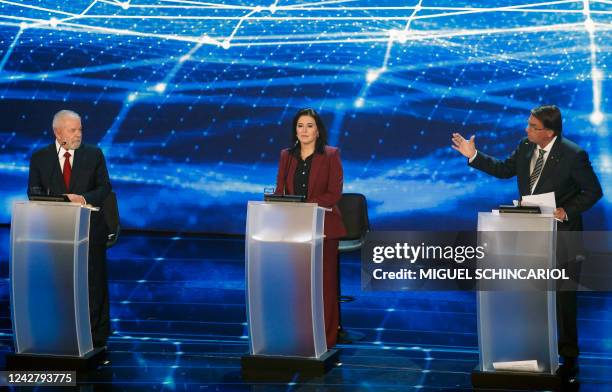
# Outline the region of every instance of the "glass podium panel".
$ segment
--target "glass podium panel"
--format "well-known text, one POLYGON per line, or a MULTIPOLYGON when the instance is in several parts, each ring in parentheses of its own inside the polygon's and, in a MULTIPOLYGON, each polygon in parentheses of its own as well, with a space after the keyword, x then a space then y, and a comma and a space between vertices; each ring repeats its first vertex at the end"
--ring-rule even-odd
POLYGON ((252 201, 248 203, 246 241, 247 317, 249 327, 250 353, 254 355, 293 356, 318 358, 327 351, 324 328, 322 282, 323 223, 325 210, 311 203, 256 202, 252 201))
MULTIPOLYGON (((556 310, 556 294, 554 290, 548 291, 535 290, 523 291, 512 290, 512 282, 508 281, 508 287, 499 286, 497 291, 477 291, 478 311, 478 333, 480 360, 480 371, 495 371, 494 363, 533 360, 537 361, 538 372, 552 374, 557 371, 558 365, 556 310)), ((556 238, 556 223, 552 217, 538 215, 479 213, 478 218, 479 243, 487 243, 487 255, 494 256, 490 259, 506 263, 499 268, 554 268, 556 264, 555 254, 556 238)))
POLYGON ((90 328, 88 293, 88 239, 90 210, 77 204, 49 202, 16 202, 13 207, 11 228, 10 272, 11 286, 11 312, 16 354, 29 354, 83 356, 93 349, 90 328))

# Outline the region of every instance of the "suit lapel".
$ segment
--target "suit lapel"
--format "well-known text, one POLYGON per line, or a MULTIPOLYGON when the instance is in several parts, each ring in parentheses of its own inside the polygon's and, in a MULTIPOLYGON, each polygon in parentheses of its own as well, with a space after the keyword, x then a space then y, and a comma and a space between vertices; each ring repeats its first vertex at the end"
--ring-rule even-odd
POLYGON ((554 171, 554 169, 558 163, 561 155, 560 152, 561 136, 559 136, 553 145, 544 165, 537 184, 534 190, 534 194, 538 194, 542 187, 552 175, 554 171))
POLYGON ((517 174, 520 182, 519 189, 522 195, 528 195, 532 192, 529 188, 530 166, 531 160, 536 147, 536 145, 532 143, 528 143, 530 147, 527 147, 527 154, 520 159, 524 159, 519 169, 521 172, 517 174))
POLYGON ((312 162, 309 174, 308 189, 308 196, 312 195, 314 188, 315 182, 318 175, 319 170, 323 162, 323 158, 324 160, 326 155, 315 152, 312 159, 312 162))
POLYGON ((71 175, 69 187, 67 191, 70 193, 74 193, 73 190, 78 179, 79 173, 80 173, 78 169, 80 163, 83 158, 83 150, 82 146, 75 150, 71 169, 71 175))
POLYGON ((53 144, 49 145, 47 157, 50 169, 51 175, 49 186, 50 193, 54 193, 60 194, 67 193, 67 190, 63 180, 62 169, 60 165, 59 160, 57 147, 54 142, 53 144))
POLYGON ((294 154, 289 153, 287 159, 289 160, 288 169, 287 167, 288 172, 286 174, 286 181, 285 185, 286 191, 287 194, 292 195, 294 194, 294 176, 297 163, 297 159, 292 155, 294 154))

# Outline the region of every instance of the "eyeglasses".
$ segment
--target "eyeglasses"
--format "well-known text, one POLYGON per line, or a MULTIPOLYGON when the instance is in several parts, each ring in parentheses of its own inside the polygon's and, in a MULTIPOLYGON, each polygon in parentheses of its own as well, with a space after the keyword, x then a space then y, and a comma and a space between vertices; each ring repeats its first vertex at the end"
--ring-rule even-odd
POLYGON ((536 128, 534 125, 528 124, 528 127, 526 127, 530 130, 537 131, 543 131, 548 129, 546 128, 536 128))

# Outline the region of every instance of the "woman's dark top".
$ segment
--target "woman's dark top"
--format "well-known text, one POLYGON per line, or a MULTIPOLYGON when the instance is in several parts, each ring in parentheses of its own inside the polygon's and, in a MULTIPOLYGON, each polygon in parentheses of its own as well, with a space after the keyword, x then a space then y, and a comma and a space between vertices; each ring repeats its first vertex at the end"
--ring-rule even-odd
POLYGON ((314 153, 310 155, 304 160, 301 158, 301 154, 298 152, 296 155, 297 161, 298 161, 294 175, 294 194, 303 196, 307 199, 308 184, 309 176, 312 160, 314 153))

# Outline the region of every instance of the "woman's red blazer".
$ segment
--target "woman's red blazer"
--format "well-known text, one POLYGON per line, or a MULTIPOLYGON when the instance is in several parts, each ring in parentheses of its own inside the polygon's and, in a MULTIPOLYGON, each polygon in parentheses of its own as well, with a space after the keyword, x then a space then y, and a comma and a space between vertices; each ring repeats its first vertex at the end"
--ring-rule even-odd
MULTIPOLYGON (((345 236, 346 232, 339 209, 337 205, 342 195, 343 183, 343 171, 338 148, 326 146, 323 154, 315 152, 311 164, 309 176, 307 197, 306 202, 315 203, 322 207, 333 209, 325 213, 324 233, 328 239, 337 239, 345 236)), ((294 194, 294 176, 298 160, 287 149, 283 149, 281 153, 277 177, 275 194, 283 194, 283 188, 286 194, 294 194)))

